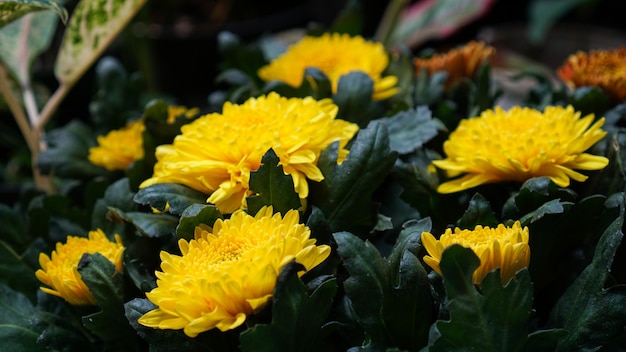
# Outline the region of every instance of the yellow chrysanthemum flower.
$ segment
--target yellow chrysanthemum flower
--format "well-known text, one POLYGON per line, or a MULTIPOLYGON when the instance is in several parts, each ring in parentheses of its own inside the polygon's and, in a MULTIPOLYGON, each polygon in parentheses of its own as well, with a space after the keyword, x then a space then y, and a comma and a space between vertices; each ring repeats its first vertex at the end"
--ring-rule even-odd
POLYGON ((413 63, 418 74, 424 69, 431 75, 438 71, 445 71, 449 74, 445 83, 448 87, 462 78, 472 78, 477 70, 483 62, 489 62, 495 54, 495 48, 487 45, 482 42, 472 41, 459 48, 453 49, 445 53, 436 54, 429 58, 415 58, 413 63))
POLYGON ((203 116, 181 128, 182 133, 174 139, 173 144, 159 146, 156 150, 156 162, 153 177, 143 182, 141 188, 158 183, 176 183, 185 185, 210 195, 207 201, 216 205, 222 213, 230 213, 246 206, 246 196, 252 195, 249 189, 250 172, 258 169, 264 154, 271 148, 275 151, 286 174, 292 175, 296 192, 303 201, 308 195, 308 180, 321 181, 324 177, 316 165, 321 151, 334 142, 339 141, 340 156, 338 160, 342 161, 347 154, 346 144, 358 130, 358 125, 335 119, 338 109, 329 98, 317 101, 310 97, 289 99, 272 92, 266 96, 250 99, 240 105, 225 103, 221 114, 215 113, 203 116))
POLYGON ((455 228, 454 232, 448 228, 438 241, 430 232, 423 232, 421 236, 422 242, 428 254, 423 258, 425 263, 441 275, 441 270, 439 264, 444 250, 449 246, 456 244, 472 249, 480 260, 480 266, 473 273, 473 283, 479 285, 488 272, 500 267, 502 283, 506 284, 518 271, 528 266, 530 257, 529 234, 527 227, 522 228, 520 222, 516 221, 512 227, 506 227, 501 223, 495 228, 476 226, 474 230, 455 228))
POLYGON ((604 117, 595 122, 593 114, 580 118, 580 112, 575 112, 571 106, 566 107, 554 106, 546 108, 544 112, 529 108, 516 106, 507 111, 497 107, 493 110, 486 110, 478 117, 462 120, 456 130, 451 133, 448 140, 443 145, 447 159, 433 161, 434 166, 454 174, 466 174, 461 177, 441 184, 438 188, 439 193, 452 193, 475 187, 482 184, 503 181, 516 181, 521 182, 534 177, 547 176, 560 187, 568 187, 571 179, 581 182, 588 177, 573 170, 598 170, 608 165, 608 159, 602 156, 592 155, 584 152, 605 136, 606 132, 600 129, 604 122, 604 117))
POLYGON ((304 73, 307 67, 314 67, 320 70, 329 78, 335 93, 340 77, 352 71, 361 71, 368 75, 374 82, 372 99, 379 100, 389 98, 398 92, 397 83, 397 78, 393 76, 381 77, 388 64, 389 60, 384 47, 381 43, 367 41, 360 36, 352 37, 346 34, 332 33, 326 33, 319 37, 306 36, 297 43, 289 47, 286 52, 263 67, 258 72, 259 77, 266 81, 277 80, 298 88, 302 83, 304 73))
POLYGON ((581 51, 568 57, 564 64, 557 71, 558 76, 572 87, 593 86, 599 87, 619 101, 626 100, 626 48, 620 48, 612 50, 603 50, 591 51, 587 53, 581 51))
POLYGON ((96 305, 95 299, 89 289, 82 280, 78 268, 79 262, 84 253, 94 254, 98 252, 114 264, 118 272, 122 272, 122 256, 124 249, 120 236, 115 234, 115 242, 110 242, 102 230, 98 229, 89 232, 89 238, 68 236, 65 244, 57 243, 55 248, 50 257, 46 254, 40 252, 39 261, 41 268, 34 273, 40 281, 51 288, 41 287, 43 292, 60 297, 74 305, 96 305))
POLYGON ((330 253, 330 247, 326 245, 315 246, 316 240, 310 238, 310 229, 299 222, 299 212, 294 210, 287 212, 283 218, 279 213, 273 215, 273 207, 264 207, 253 217, 242 211, 237 211, 227 220, 217 220, 211 232, 200 227, 196 228, 195 239, 188 242, 184 239, 178 240, 182 256, 161 252, 161 272, 157 272, 157 287, 145 296, 158 307, 142 316, 138 323, 152 328, 182 330, 187 336, 194 337, 203 332, 216 328, 223 332, 241 326, 249 315, 259 312, 271 299, 281 267, 294 260, 309 270, 324 261, 330 253))
POLYGON ((91 163, 105 168, 110 171, 119 170, 126 170, 131 163, 144 157, 143 140, 142 136, 145 126, 142 120, 137 120, 127 124, 126 126, 120 129, 111 131, 107 135, 97 137, 98 146, 90 148, 88 158, 91 163))

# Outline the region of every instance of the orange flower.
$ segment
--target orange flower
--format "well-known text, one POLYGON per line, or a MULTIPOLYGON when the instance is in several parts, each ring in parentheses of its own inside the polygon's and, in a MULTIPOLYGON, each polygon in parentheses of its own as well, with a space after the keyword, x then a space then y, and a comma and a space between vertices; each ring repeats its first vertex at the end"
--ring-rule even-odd
POLYGON ((448 87, 457 81, 462 78, 472 78, 480 64, 491 59, 495 53, 495 48, 487 45, 482 42, 472 41, 459 48, 451 50, 446 53, 438 54, 433 55, 431 58, 423 59, 418 58, 414 59, 414 65, 418 75, 423 68, 430 74, 440 71, 445 71, 449 74, 445 85, 448 87))
POLYGON ((570 56, 565 62, 557 71, 558 76, 570 86, 574 88, 585 86, 594 86, 603 89, 607 94, 620 101, 626 100, 626 48, 622 48, 611 50, 603 50, 591 51, 588 53, 580 51, 575 54, 570 56))

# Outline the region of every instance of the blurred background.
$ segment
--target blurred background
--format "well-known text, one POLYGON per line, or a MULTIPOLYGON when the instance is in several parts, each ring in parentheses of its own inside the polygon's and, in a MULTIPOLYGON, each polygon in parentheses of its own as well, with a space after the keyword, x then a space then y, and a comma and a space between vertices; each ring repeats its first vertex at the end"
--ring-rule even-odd
MULTIPOLYGON (((314 26, 329 28, 347 6, 357 6, 362 20, 362 34, 366 37, 374 37, 390 1, 370 0, 353 1, 343 0, 318 0, 296 1, 278 0, 261 2, 246 0, 150 0, 124 32, 105 54, 118 58, 129 72, 139 71, 148 89, 173 96, 181 104, 189 106, 203 106, 213 87, 220 60, 217 50, 217 35, 222 31, 229 31, 239 36, 242 41, 253 41, 263 36, 280 35, 295 28, 306 29, 314 26)), ((484 40, 499 49, 502 66, 524 64, 519 61, 509 62, 511 57, 555 68, 570 54, 578 50, 614 47, 626 44, 626 22, 621 8, 622 0, 528 0, 518 1, 490 0, 469 2, 484 3, 484 10, 446 37, 427 39, 409 47, 414 53, 426 49, 443 50, 473 39, 484 40)), ((93 92, 93 72, 88 72, 62 105, 58 115, 65 119, 72 119, 88 113, 87 106, 93 92)), ((53 86, 52 65, 55 57, 44 57, 35 74, 41 80, 53 86)), ((403 1, 409 6, 432 1, 403 1)), ((457 0, 459 4, 468 2, 457 0)))

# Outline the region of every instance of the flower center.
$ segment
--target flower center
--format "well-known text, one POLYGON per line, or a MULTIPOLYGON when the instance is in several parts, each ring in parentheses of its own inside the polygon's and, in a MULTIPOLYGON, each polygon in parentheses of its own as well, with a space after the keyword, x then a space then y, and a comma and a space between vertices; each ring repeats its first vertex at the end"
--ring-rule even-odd
POLYGON ((447 233, 451 237, 452 243, 457 243, 463 246, 473 248, 488 246, 495 241, 501 242, 510 242, 517 237, 517 241, 521 240, 519 233, 518 229, 512 228, 513 229, 508 229, 502 226, 498 226, 497 228, 493 228, 477 226, 474 230, 463 230, 456 228, 453 233, 447 233))
POLYGON ((249 238, 242 236, 237 237, 231 236, 219 237, 211 243, 211 247, 207 254, 208 256, 207 264, 214 265, 226 262, 231 262, 239 260, 247 251, 255 247, 255 245, 251 242, 249 238))

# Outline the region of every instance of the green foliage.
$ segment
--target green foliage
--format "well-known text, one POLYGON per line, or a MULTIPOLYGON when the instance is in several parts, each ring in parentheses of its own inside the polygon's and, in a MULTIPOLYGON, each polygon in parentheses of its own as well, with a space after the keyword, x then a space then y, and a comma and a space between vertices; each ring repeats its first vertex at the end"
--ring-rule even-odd
POLYGON ((302 268, 300 264, 292 262, 282 269, 274 292, 272 308, 272 320, 270 324, 258 324, 242 333, 240 337, 240 347, 242 351, 314 351, 319 351, 324 349, 325 342, 330 329, 333 325, 324 325, 325 320, 330 311, 337 288, 336 279, 329 278, 323 282, 309 295, 304 284, 297 276, 297 271, 302 268))
POLYGON ((379 349, 385 346, 396 346, 400 348, 412 350, 417 349, 427 342, 429 328, 435 313, 427 275, 417 256, 420 250, 420 238, 422 231, 430 231, 430 221, 426 219, 409 225, 401 233, 388 259, 382 258, 376 248, 368 241, 364 241, 349 233, 343 232, 335 233, 334 238, 338 246, 337 251, 349 276, 342 284, 350 301, 350 306, 354 313, 359 324, 368 335, 369 344, 363 347, 379 349))
POLYGON ((32 317, 37 311, 35 307, 26 296, 0 282, 0 345, 4 351, 29 352, 40 351, 42 346, 38 345, 38 339, 40 334, 40 330, 33 327, 30 322, 32 317))
POLYGON ((201 224, 205 224, 212 227, 216 220, 222 218, 222 215, 215 206, 211 205, 192 204, 184 210, 181 215, 179 224, 176 229, 176 234, 178 238, 183 238, 189 240, 194 239, 194 231, 197 226, 201 224))
POLYGON ((109 207, 109 212, 108 216, 115 220, 123 220, 133 225, 139 232, 142 236, 153 237, 159 237, 174 236, 176 233, 176 228, 179 222, 178 217, 167 214, 159 214, 140 212, 124 212, 117 208, 109 207))
POLYGON ((458 221, 457 226, 463 229, 474 229, 476 225, 479 225, 492 227, 496 227, 498 222, 494 213, 488 201, 480 193, 476 193, 469 202, 468 208, 463 215, 458 221))
POLYGON ((374 81, 366 73, 358 71, 354 71, 340 77, 337 87, 337 91, 333 96, 333 101, 339 108, 338 118, 352 122, 357 123, 360 128, 365 128, 371 120, 379 116, 383 113, 382 106, 377 102, 372 100, 372 95, 374 91, 374 81))
POLYGON ((360 130, 354 142, 346 159, 341 164, 337 165, 338 149, 338 144, 334 143, 325 150, 320 157, 318 166, 325 177, 324 181, 318 185, 311 184, 311 203, 320 208, 327 220, 332 231, 346 230, 367 231, 371 230, 375 223, 377 209, 371 198, 377 186, 381 184, 385 177, 389 172, 396 158, 396 154, 390 150, 388 135, 385 127, 381 123, 373 122, 365 129, 360 130))
POLYGON ((528 337, 527 328, 533 301, 533 290, 528 271, 524 268, 510 281, 503 286, 499 270, 491 271, 480 284, 480 292, 472 283, 472 274, 480 262, 472 250, 457 245, 453 245, 444 250, 440 264, 443 275, 446 292, 449 300, 448 305, 450 320, 437 322, 436 326, 439 336, 429 347, 428 351, 462 351, 469 350, 492 351, 522 351, 528 337))
POLYGON ((207 196, 203 193, 192 189, 185 185, 169 183, 159 183, 140 189, 135 195, 133 200, 139 204, 147 205, 163 213, 169 205, 168 212, 176 215, 180 215, 188 207, 194 204, 205 204, 207 196))
POLYGON ((101 311, 84 316, 82 320, 85 327, 102 339, 107 349, 122 351, 136 351, 139 346, 135 332, 128 323, 124 315, 124 301, 122 273, 116 271, 114 264, 99 253, 84 254, 78 266, 78 270, 83 280, 93 295, 101 311))
POLYGON ((96 137, 91 129, 86 125, 80 121, 74 120, 62 128, 56 129, 47 134, 47 138, 48 148, 42 152, 38 161, 39 166, 42 172, 48 174, 54 174, 60 177, 75 178, 86 178, 104 175, 108 172, 104 169, 91 163, 88 159, 89 148, 96 146, 96 137))
POLYGON ((598 242, 592 261, 578 277, 557 302, 550 315, 551 325, 565 328, 568 332, 559 341, 557 351, 586 350, 594 350, 606 345, 623 334, 626 321, 626 293, 624 285, 615 285, 607 287, 610 277, 609 273, 617 250, 623 238, 622 232, 624 211, 622 205, 619 217, 607 228, 598 242))
POLYGON ((279 164, 280 160, 273 150, 269 149, 262 158, 261 165, 258 170, 250 172, 249 188, 256 194, 247 197, 248 213, 255 214, 264 206, 272 206, 274 211, 285 215, 289 210, 301 208, 300 199, 294 188, 294 184, 291 176, 284 173, 282 165, 279 164))
POLYGON ((386 125, 389 133, 390 145, 392 150, 401 154, 408 154, 420 149, 429 141, 438 135, 440 131, 445 130, 445 126, 437 118, 432 118, 430 110, 425 106, 418 106, 417 108, 399 112, 393 116, 379 120, 386 125))

